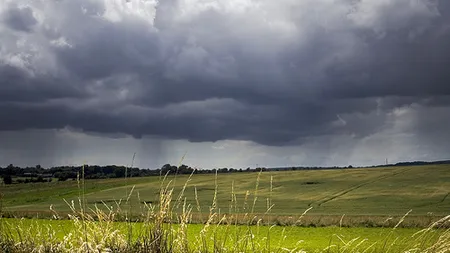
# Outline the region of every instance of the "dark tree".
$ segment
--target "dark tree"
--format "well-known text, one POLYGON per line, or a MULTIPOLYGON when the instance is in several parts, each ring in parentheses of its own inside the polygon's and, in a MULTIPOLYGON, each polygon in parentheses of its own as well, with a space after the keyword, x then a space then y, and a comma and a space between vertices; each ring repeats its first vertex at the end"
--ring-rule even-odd
POLYGON ((116 168, 115 170, 114 168, 114 173, 116 178, 121 178, 125 176, 125 168, 116 168))
POLYGON ((228 172, 228 168, 220 168, 222 169, 218 169, 218 173, 227 173, 228 172))
POLYGON ((3 177, 3 181, 5 185, 13 184, 12 183, 12 179, 11 175, 7 174, 9 175, 4 175, 3 177))
POLYGON ((166 164, 162 166, 161 170, 161 174, 165 175, 166 174, 169 172, 170 172, 172 166, 170 164, 166 164))

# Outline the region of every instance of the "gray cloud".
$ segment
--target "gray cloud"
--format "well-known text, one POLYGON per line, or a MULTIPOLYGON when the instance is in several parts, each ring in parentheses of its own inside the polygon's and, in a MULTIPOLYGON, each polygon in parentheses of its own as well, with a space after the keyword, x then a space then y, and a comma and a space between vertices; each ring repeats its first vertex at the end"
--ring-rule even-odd
POLYGON ((447 69, 450 57, 450 4, 445 1, 394 0, 390 1, 250 1, 162 1, 156 2, 139 0, 123 1, 15 1, 14 10, 9 0, 0 5, 0 11, 7 14, 0 25, 0 78, 0 130, 43 129, 58 129, 69 127, 94 134, 127 134, 139 138, 147 135, 170 139, 186 139, 192 141, 247 140, 267 145, 281 146, 302 144, 314 137, 321 139, 344 135, 362 139, 387 131, 401 120, 414 123, 409 130, 422 138, 448 132, 450 122, 439 120, 450 114, 450 73, 447 69), (410 112, 407 118, 394 114, 406 108, 410 112), (425 122, 441 123, 443 127, 436 129, 425 122), (431 111, 437 116, 432 120, 427 117, 431 111))
POLYGON ((3 18, 2 18, 4 23, 11 28, 19 31, 28 32, 32 30, 33 25, 34 25, 38 22, 33 15, 33 11, 29 6, 24 7, 20 7, 10 4, 10 6, 8 7, 1 13, 3 18))

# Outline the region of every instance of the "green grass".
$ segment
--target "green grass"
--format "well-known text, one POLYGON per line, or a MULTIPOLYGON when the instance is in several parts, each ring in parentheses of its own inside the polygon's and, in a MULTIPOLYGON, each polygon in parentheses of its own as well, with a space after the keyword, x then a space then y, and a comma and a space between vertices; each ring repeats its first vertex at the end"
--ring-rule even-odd
MULTIPOLYGON (((3 207, 18 210, 48 210, 50 204, 56 204, 56 205, 64 203, 63 199, 70 199, 77 198, 81 192, 80 192, 77 180, 71 180, 67 181, 61 182, 23 184, 3 185, 1 189, 4 195, 3 202, 3 207)), ((159 182, 159 177, 151 177, 149 178, 132 178, 127 180, 123 179, 110 179, 88 180, 86 182, 86 194, 95 193, 110 189, 119 188, 129 184, 139 184, 149 182, 159 182)), ((123 194, 118 198, 123 198, 125 194, 123 194)), ((66 205, 64 210, 69 210, 66 205)))
MULTIPOLYGON (((355 247, 363 251, 371 246, 374 250, 379 250, 384 247, 393 252, 403 252, 411 248, 414 235, 420 231, 419 229, 401 228, 394 229, 388 228, 349 228, 329 227, 317 228, 293 227, 245 226, 219 226, 214 228, 216 232, 217 237, 229 235, 230 239, 229 243, 230 245, 235 234, 243 235, 250 228, 255 236, 255 241, 259 243, 267 243, 267 236, 270 230, 270 240, 273 248, 300 249, 309 252, 322 252, 328 248, 335 250, 344 248, 346 244, 351 244, 354 251, 355 247)), ((4 219, 4 226, 13 236, 16 240, 28 233, 39 235, 46 236, 46 231, 52 231, 57 240, 63 240, 66 235, 73 233, 76 228, 73 221, 66 220, 20 219, 4 219)), ((200 224, 190 224, 187 228, 187 235, 188 241, 192 247, 196 246, 200 233, 204 226, 200 224)), ((133 239, 136 240, 142 231, 143 223, 133 223, 133 239)), ((126 223, 122 222, 117 222, 113 225, 122 233, 127 233, 127 228, 126 223)), ((435 239, 445 231, 436 230, 431 233, 430 237, 435 239)), ((213 229, 208 237, 214 237, 213 229)), ((430 238, 428 243, 431 244, 432 240, 430 238)))
POLYGON ((440 214, 439 207, 447 205, 446 195, 437 201, 435 196, 448 190, 448 167, 442 166, 360 170, 302 171, 286 172, 230 174, 213 176, 203 175, 168 177, 161 181, 159 177, 119 180, 108 180, 9 186, 4 188, 4 203, 13 204, 4 214, 9 215, 35 208, 36 213, 45 214, 45 205, 56 220, 22 219, 4 219, 0 208, 0 251, 9 252, 137 252, 317 252, 338 253, 351 252, 392 253, 403 252, 450 253, 450 224, 450 215, 429 226, 437 217, 419 212, 419 216, 412 216, 403 209, 413 206, 430 208, 432 212, 440 214), (407 222, 406 227, 428 227, 422 230, 400 227, 407 222), (359 225, 372 226, 383 226, 383 228, 370 228, 354 227, 359 225), (418 186, 419 178, 426 181, 418 186), (305 210, 316 213, 304 215, 305 210), (301 227, 297 225, 330 227, 301 227), (336 214, 347 210, 347 215, 336 214), (18 193, 17 198, 10 197, 14 193, 18 193), (62 216, 71 220, 59 220, 62 216), (59 200, 63 195, 66 201, 59 200), (199 221, 204 224, 191 224, 199 221))
MULTIPOLYGON (((268 198, 274 206, 269 217, 280 224, 289 223, 290 216, 295 217, 311 207, 305 222, 322 225, 335 224, 341 220, 341 216, 345 214, 344 225, 351 225, 353 221, 361 225, 378 226, 391 217, 399 217, 412 210, 406 223, 419 226, 426 226, 434 219, 448 214, 450 207, 450 165, 440 166, 420 166, 367 169, 267 172, 261 174, 254 213, 266 213, 268 198), (271 177, 273 182, 271 191, 271 177)), ((77 202, 80 192, 76 181, 11 185, 1 188, 4 195, 3 206, 6 211, 13 211, 18 215, 48 215, 50 205, 59 212, 63 213, 71 211, 64 200, 77 202)), ((143 203, 157 204, 161 182, 159 177, 149 177, 145 178, 86 180, 86 200, 88 209, 104 203, 114 207, 120 199, 124 199, 131 186, 135 186, 131 199, 132 210, 137 214, 141 213, 144 207, 143 203)), ((246 193, 253 194, 257 173, 234 173, 230 174, 219 174, 217 180, 217 202, 220 214, 229 212, 232 185, 236 194, 237 211, 241 213, 250 212, 251 205, 243 206, 246 193)), ((207 213, 215 191, 214 175, 202 175, 193 175, 185 194, 188 205, 196 206, 195 189, 203 215, 207 213)), ((175 195, 187 180, 186 174, 176 178, 170 177, 166 179, 175 181, 175 195)), ((194 208, 193 213, 199 212, 194 208)))

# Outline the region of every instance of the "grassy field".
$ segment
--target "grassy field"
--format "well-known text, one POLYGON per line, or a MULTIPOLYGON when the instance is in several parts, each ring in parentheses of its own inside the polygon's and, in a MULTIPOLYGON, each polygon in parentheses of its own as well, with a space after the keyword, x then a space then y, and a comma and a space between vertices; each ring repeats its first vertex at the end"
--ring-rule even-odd
MULTIPOLYGON (((435 217, 447 215, 450 211, 450 165, 433 166, 390 167, 386 168, 333 170, 301 171, 267 172, 261 173, 258 180, 258 173, 238 173, 211 175, 194 175, 187 184, 185 195, 187 203, 194 207, 193 212, 201 218, 200 213, 206 215, 216 193, 219 213, 227 213, 231 211, 241 213, 249 212, 263 214, 267 211, 269 205, 275 205, 265 217, 276 220, 280 224, 289 224, 299 215, 311 207, 303 222, 311 224, 335 224, 340 222, 351 226, 353 222, 369 226, 378 225, 391 217, 400 217, 412 209, 407 222, 427 225, 435 217), (236 199, 234 206, 230 205, 232 197, 233 191, 236 199)), ((3 209, 18 215, 45 215, 50 213, 50 207, 63 214, 71 211, 66 202, 77 201, 81 193, 80 185, 75 181, 10 185, 2 186, 3 200, 3 209)), ((105 204, 114 207, 121 200, 125 199, 133 187, 129 203, 136 214, 142 213, 145 204, 157 204, 162 182, 160 177, 90 180, 85 181, 85 198, 88 208, 105 204)), ((187 181, 188 175, 167 178, 165 184, 169 182, 175 186, 175 196, 187 181)), ((395 224, 395 220, 389 224, 395 224)))
POLYGON ((11 252, 128 252, 284 252, 370 252, 374 253, 399 252, 450 252, 450 216, 428 228, 431 223, 449 213, 450 166, 420 166, 390 168, 246 173, 168 177, 164 181, 160 177, 76 181, 10 185, 2 187, 2 216, 39 216, 53 219, 18 219, 0 218, 0 251, 11 252), (366 228, 373 226, 381 228, 366 228))
MULTIPOLYGON (((233 243, 233 235, 238 234, 243 235, 247 229, 251 229, 255 236, 253 241, 266 244, 270 228, 270 248, 275 249, 282 249, 280 248, 303 250, 307 252, 326 252, 329 247, 331 252, 348 247, 354 250, 358 249, 362 251, 369 248, 378 251, 384 248, 386 252, 403 252, 412 247, 412 241, 420 237, 420 229, 415 229, 399 228, 395 229, 377 228, 349 228, 329 227, 319 228, 287 227, 245 226, 219 226, 210 230, 208 237, 214 236, 218 237, 230 235, 229 245, 233 243)), ((27 234, 33 234, 35 240, 49 240, 49 236, 56 240, 64 240, 64 237, 74 232, 76 228, 73 222, 68 220, 4 219, 3 224, 4 229, 11 233, 14 238, 26 237, 27 234), (46 231, 52 231, 51 235, 46 231)), ((187 230, 187 238, 190 244, 194 248, 198 248, 197 244, 200 240, 201 231, 205 226, 198 224, 189 224, 187 230)), ((143 228, 141 223, 132 223, 133 240, 136 240, 142 233, 143 228)), ((127 227, 126 223, 115 222, 114 225, 122 234, 127 234, 127 227)), ((427 242, 430 243, 444 232, 437 230, 428 235, 427 242)), ((174 230, 178 230, 177 225, 174 225, 174 230)))

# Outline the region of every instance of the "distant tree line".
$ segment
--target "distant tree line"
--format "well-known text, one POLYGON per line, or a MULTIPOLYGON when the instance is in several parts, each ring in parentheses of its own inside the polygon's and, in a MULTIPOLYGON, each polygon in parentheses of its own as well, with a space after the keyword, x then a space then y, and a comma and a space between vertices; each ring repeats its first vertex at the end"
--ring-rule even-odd
POLYGON ((373 167, 387 167, 406 166, 412 166, 431 165, 443 165, 450 164, 450 160, 443 160, 439 161, 433 161, 429 162, 423 161, 403 162, 399 162, 394 164, 388 164, 384 165, 370 166, 373 167))
POLYGON ((179 166, 168 164, 163 165, 160 169, 142 169, 134 167, 132 168, 124 166, 110 165, 103 166, 95 165, 73 166, 62 166, 47 168, 37 165, 33 167, 21 167, 11 164, 4 168, 0 167, 0 175, 4 184, 21 183, 49 182, 56 178, 59 181, 74 180, 83 176, 83 167, 84 169, 84 179, 100 179, 113 178, 136 177, 182 174, 199 174, 218 173, 248 172, 265 171, 265 168, 245 169, 224 168, 210 169, 195 169, 184 164, 179 166))
MULTIPOLYGON (((18 183, 41 182, 49 181, 53 178, 55 178, 59 181, 73 180, 83 176, 83 166, 61 166, 48 168, 44 168, 39 165, 32 167, 20 167, 11 164, 5 168, 0 167, 0 175, 3 179, 4 184, 8 184, 12 183, 12 178, 19 178, 15 181, 18 183)), ((125 173, 129 177, 138 177, 154 175, 156 172, 148 169, 130 168, 125 166, 109 165, 105 166, 91 165, 84 165, 84 179, 118 178, 125 177, 125 173)))
MULTIPOLYGON (((100 179, 113 178, 136 177, 157 176, 162 175, 187 174, 232 173, 244 172, 275 171, 300 170, 342 169, 350 169, 354 166, 339 167, 337 166, 329 167, 288 167, 268 168, 262 167, 241 169, 229 168, 201 169, 195 169, 189 166, 183 164, 178 166, 167 164, 158 169, 139 169, 141 168, 112 165, 101 166, 97 165, 71 166, 60 166, 48 168, 44 168, 39 165, 32 167, 19 167, 11 164, 4 168, 0 167, 0 176, 3 184, 22 183, 49 182, 55 179, 59 181, 74 180, 83 176, 83 166, 84 168, 84 179, 100 179)), ((402 162, 394 164, 371 166, 365 168, 371 168, 389 166, 400 166, 429 165, 450 164, 450 159, 445 161, 423 162, 424 161, 406 162, 402 162)))

